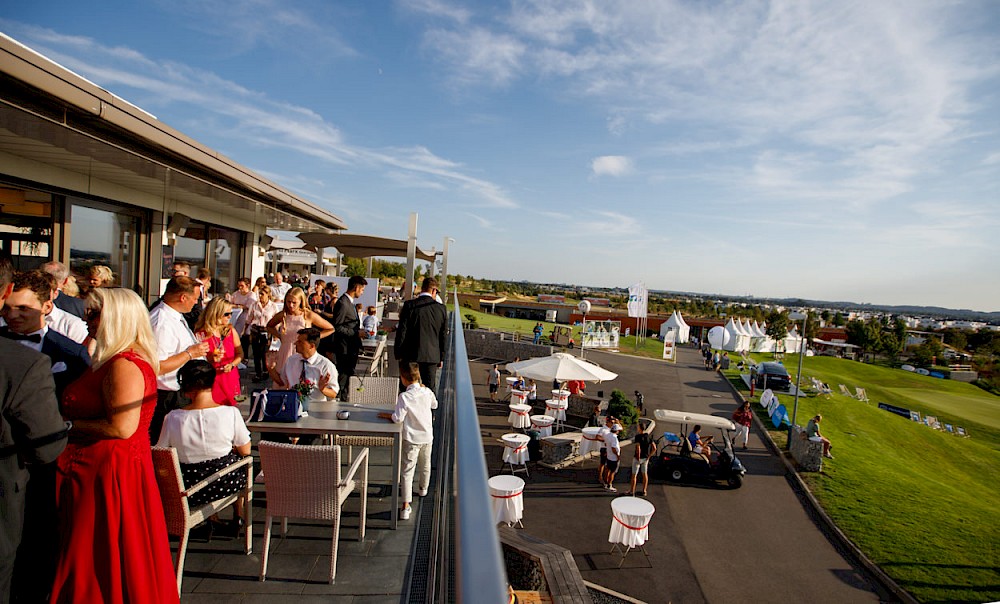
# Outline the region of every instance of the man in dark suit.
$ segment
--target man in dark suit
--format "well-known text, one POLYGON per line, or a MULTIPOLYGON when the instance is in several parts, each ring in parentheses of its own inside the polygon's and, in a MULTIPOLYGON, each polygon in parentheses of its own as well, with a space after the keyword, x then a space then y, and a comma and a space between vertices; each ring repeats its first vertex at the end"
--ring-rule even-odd
MULTIPOLYGON (((39 270, 15 274, 3 308, 3 317, 7 324, 0 333, 3 339, 15 340, 23 348, 49 356, 51 380, 54 384, 56 397, 60 401, 64 389, 83 374, 90 365, 90 356, 83 346, 47 327, 44 317, 53 309, 52 294, 57 284, 50 274, 39 270)), ((54 576, 57 557, 58 533, 56 524, 55 463, 35 464, 30 470, 31 478, 25 495, 26 507, 23 528, 24 539, 18 550, 12 592, 18 594, 18 601, 45 601, 54 576)))
POLYGON ((348 400, 349 394, 349 378, 354 374, 365 335, 361 327, 361 320, 356 308, 356 304, 362 295, 367 284, 367 280, 360 276, 354 276, 349 279, 346 292, 337 301, 333 312, 334 340, 333 351, 336 358, 335 363, 338 372, 339 394, 342 401, 348 400))
POLYGON ((50 358, 57 396, 60 400, 65 387, 81 376, 91 363, 89 354, 83 346, 46 326, 45 317, 52 309, 51 293, 55 286, 55 281, 51 275, 40 270, 16 273, 12 281, 12 290, 3 307, 3 317, 7 327, 0 332, 5 338, 18 340, 23 346, 44 354, 50 358))
POLYGON ((42 270, 51 275, 55 280, 58 293, 54 301, 56 307, 81 319, 84 319, 85 303, 83 299, 66 295, 63 290, 71 278, 69 268, 64 264, 57 261, 52 261, 42 265, 42 270))
POLYGON ((402 363, 417 362, 422 383, 432 391, 436 390, 436 371, 441 365, 446 344, 447 330, 447 311, 445 305, 436 300, 439 286, 436 278, 428 277, 422 281, 421 293, 415 298, 407 301, 402 306, 395 334, 394 349, 394 357, 402 363))
MULTIPOLYGON (((66 428, 58 409, 49 361, 44 355, 28 350, 11 340, 0 338, 0 604, 8 603, 16 551, 21 540, 25 508, 25 490, 30 478, 28 467, 37 464, 48 464, 54 461, 66 446, 66 428)), ((0 306, 11 294, 13 270, 10 257, 0 253, 0 306)), ((53 526, 57 521, 53 516, 47 519, 53 526)), ((37 575, 29 574, 27 580, 37 579, 37 575)))

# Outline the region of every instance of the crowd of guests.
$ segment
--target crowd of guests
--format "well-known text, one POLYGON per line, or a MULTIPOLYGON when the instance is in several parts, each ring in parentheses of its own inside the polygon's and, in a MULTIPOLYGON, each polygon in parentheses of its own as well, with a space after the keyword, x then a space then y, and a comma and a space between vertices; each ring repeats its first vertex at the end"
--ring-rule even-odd
MULTIPOLYGON (((250 434, 236 405, 241 398, 240 371, 253 357, 253 380, 288 389, 307 381, 315 386, 309 397, 319 401, 345 394, 364 341, 377 330, 374 307, 358 310, 367 280, 353 276, 341 295, 336 284, 319 281, 311 288, 289 283, 277 272, 272 280, 240 278, 233 293, 212 292, 212 274, 202 268, 192 278, 190 264, 178 261, 160 299, 148 307, 136 292, 117 286, 108 266, 92 266, 85 280, 72 276, 65 265, 53 261, 36 270, 15 273, 10 257, 0 253, 0 393, 3 406, 0 428, 0 601, 89 601, 170 602, 178 599, 164 516, 152 464, 151 445, 176 448, 185 485, 191 485, 250 454, 250 434)), ((426 494, 429 479, 430 411, 437 404, 430 386, 444 346, 445 313, 442 303, 423 312, 423 299, 400 315, 411 335, 397 338, 403 385, 397 407, 386 419, 405 424, 403 482, 410 486, 416 474, 417 494, 426 494), (433 347, 418 341, 433 336, 433 347)), ((189 503, 195 506, 244 490, 245 474, 238 473, 196 494, 189 503)), ((213 517, 221 529, 235 536, 243 526, 238 504, 229 523, 213 517)), ((412 489, 405 489, 403 517, 408 519, 412 489)), ((436 281, 429 280, 421 294, 436 293, 436 281)))

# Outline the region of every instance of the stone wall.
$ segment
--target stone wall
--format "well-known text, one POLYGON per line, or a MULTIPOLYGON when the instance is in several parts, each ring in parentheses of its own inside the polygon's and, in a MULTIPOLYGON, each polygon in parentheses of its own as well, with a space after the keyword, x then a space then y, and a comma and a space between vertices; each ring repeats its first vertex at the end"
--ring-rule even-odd
MULTIPOLYGON (((509 334, 484 330, 478 330, 466 329, 464 332, 468 356, 473 359, 477 357, 496 360, 502 363, 512 361, 516 358, 523 360, 536 357, 550 356, 553 352, 553 347, 546 345, 533 345, 530 340, 513 341, 509 334)), ((539 387, 540 392, 544 391, 539 387)))
POLYGON ((963 382, 970 383, 976 381, 978 378, 978 374, 976 371, 952 370, 950 373, 950 379, 963 382))
POLYGON ((790 439, 790 451, 793 457, 800 467, 802 471, 821 472, 823 464, 823 457, 822 455, 823 447, 822 443, 809 441, 806 436, 805 429, 801 426, 797 425, 793 427, 790 439))

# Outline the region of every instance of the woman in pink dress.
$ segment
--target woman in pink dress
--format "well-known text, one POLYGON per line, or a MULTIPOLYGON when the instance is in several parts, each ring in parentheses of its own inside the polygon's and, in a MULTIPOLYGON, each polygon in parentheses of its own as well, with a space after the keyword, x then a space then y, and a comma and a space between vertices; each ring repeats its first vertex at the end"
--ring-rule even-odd
POLYGON ((196 337, 209 343, 209 351, 206 358, 216 370, 216 378, 213 388, 213 399, 217 404, 234 406, 238 404, 234 398, 240 394, 240 379, 238 366, 244 357, 240 339, 230 323, 233 304, 218 296, 209 301, 195 326, 196 337))
POLYGON ((92 367, 78 380, 67 387, 63 396, 63 414, 73 422, 69 444, 58 460, 56 490, 59 514, 60 550, 51 600, 55 604, 83 602, 124 603, 175 603, 179 601, 162 504, 154 472, 149 439, 149 427, 157 401, 156 376, 158 366, 156 346, 145 305, 134 292, 121 288, 95 288, 88 299, 86 316, 89 331, 96 343, 92 367))
POLYGON ((308 327, 318 327, 321 331, 321 338, 333 334, 332 324, 310 308, 304 291, 297 287, 292 287, 288 292, 285 297, 283 310, 277 313, 267 324, 267 331, 272 337, 280 338, 281 344, 275 359, 274 366, 280 376, 286 362, 295 351, 294 346, 297 339, 299 330, 308 327))

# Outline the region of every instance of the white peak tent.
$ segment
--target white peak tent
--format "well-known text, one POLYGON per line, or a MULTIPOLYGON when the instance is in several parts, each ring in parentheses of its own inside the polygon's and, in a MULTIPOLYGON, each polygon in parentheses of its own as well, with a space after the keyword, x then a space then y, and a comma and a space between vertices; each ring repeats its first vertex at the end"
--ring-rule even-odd
POLYGON ((775 342, 766 333, 766 324, 764 323, 758 324, 755 320, 752 327, 753 335, 751 349, 754 352, 773 352, 775 347, 775 342))
POLYGON ((750 337, 741 329, 737 327, 737 322, 730 318, 725 327, 726 332, 730 334, 730 340, 724 348, 724 350, 736 352, 749 350, 750 346, 750 337))
POLYGON ((798 334, 797 329, 794 328, 788 332, 784 340, 784 351, 790 353, 796 353, 800 352, 803 338, 798 334))
POLYGON ((683 319, 679 312, 675 310, 668 320, 661 324, 659 334, 662 339, 671 328, 676 334, 676 343, 679 344, 687 343, 690 338, 690 328, 683 319))

